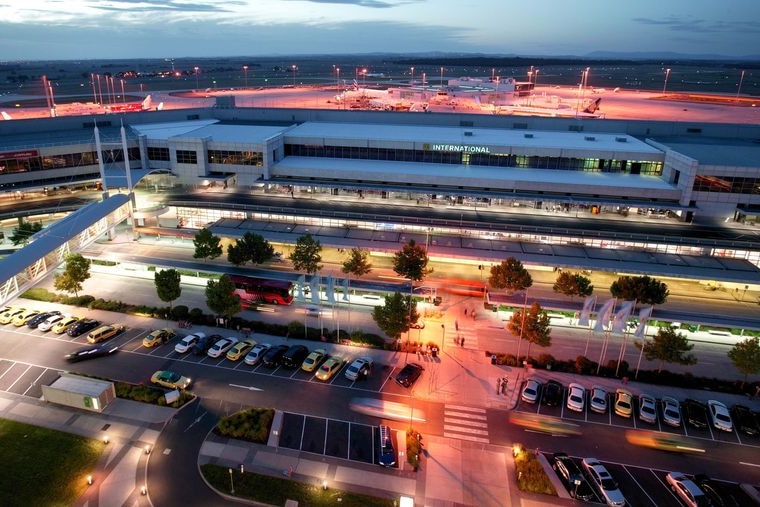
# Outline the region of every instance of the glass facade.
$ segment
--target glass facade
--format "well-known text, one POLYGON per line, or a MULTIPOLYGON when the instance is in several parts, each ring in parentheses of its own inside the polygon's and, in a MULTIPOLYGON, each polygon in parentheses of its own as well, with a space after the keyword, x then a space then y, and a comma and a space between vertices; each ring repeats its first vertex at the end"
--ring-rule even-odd
POLYGON ((182 150, 176 150, 177 159, 177 163, 186 164, 197 164, 198 160, 196 151, 182 150))
POLYGON ((208 149, 207 159, 207 163, 220 164, 245 165, 250 166, 263 166, 263 156, 261 152, 243 151, 209 150, 208 149))
POLYGON ((169 148, 161 147, 147 147, 147 153, 149 160, 162 161, 170 162, 170 153, 169 148))
POLYGON ((724 176, 696 175, 693 188, 694 191, 720 193, 753 194, 760 194, 760 178, 749 178, 734 176, 724 176))

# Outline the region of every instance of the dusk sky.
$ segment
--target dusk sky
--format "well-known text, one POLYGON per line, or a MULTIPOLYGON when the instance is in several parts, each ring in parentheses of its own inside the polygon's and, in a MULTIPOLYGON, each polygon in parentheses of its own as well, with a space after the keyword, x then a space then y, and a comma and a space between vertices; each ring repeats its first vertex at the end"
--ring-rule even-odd
POLYGON ((510 0, 92 0, 0 0, 0 60, 24 60, 295 55, 388 52, 396 53, 443 52, 533 55, 584 55, 597 50, 621 52, 675 52, 689 54, 718 54, 733 57, 760 54, 760 0, 628 0, 623 2, 604 0, 546 0, 535 2, 517 2, 510 0))

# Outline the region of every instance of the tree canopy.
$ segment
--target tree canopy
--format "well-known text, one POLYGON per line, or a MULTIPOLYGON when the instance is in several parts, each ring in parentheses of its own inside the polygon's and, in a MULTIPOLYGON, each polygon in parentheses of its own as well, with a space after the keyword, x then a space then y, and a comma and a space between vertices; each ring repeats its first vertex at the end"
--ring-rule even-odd
POLYGON ((428 269, 429 258, 424 247, 416 244, 415 240, 411 239, 400 250, 394 254, 393 261, 393 268, 396 273, 415 282, 419 282, 432 272, 432 269, 428 269))
POLYGON ((368 261, 369 251, 358 247, 354 247, 348 252, 348 256, 341 267, 342 273, 353 275, 357 277, 360 277, 369 273, 372 269, 372 264, 368 261))
POLYGON ((373 310, 373 319, 381 330, 390 338, 398 339, 401 334, 409 330, 411 323, 416 322, 419 316, 416 310, 416 302, 412 300, 409 296, 403 296, 399 293, 385 295, 385 302, 383 306, 376 306, 373 310))
POLYGON ((243 265, 248 262, 255 264, 261 264, 270 260, 274 255, 274 249, 268 241, 262 236, 251 232, 247 232, 233 244, 229 245, 227 249, 228 261, 236 266, 243 265))
POLYGON ((296 271, 304 271, 308 274, 314 274, 322 268, 321 261, 321 252, 322 248, 320 242, 313 238, 311 234, 307 233, 298 238, 294 249, 289 257, 293 264, 296 271))
POLYGON ((9 238, 14 245, 24 244, 24 245, 28 243, 30 237, 36 233, 42 230, 43 227, 41 222, 37 222, 31 223, 24 220, 18 227, 14 228, 12 233, 9 238))
POLYGON ((697 363, 697 358, 692 354, 686 354, 693 349, 694 345, 688 343, 686 336, 680 333, 672 326, 660 328, 652 341, 636 342, 635 346, 641 350, 643 346, 643 352, 647 360, 659 360, 658 372, 661 372, 665 362, 686 365, 692 365, 697 363))
POLYGON ((80 253, 71 253, 66 256, 64 270, 62 273, 56 275, 54 279, 54 287, 58 290, 62 290, 68 292, 72 292, 77 296, 82 287, 82 283, 90 278, 90 268, 91 260, 84 258, 80 253))
POLYGON ((218 281, 214 280, 209 280, 205 289, 206 301, 207 305, 215 314, 223 316, 229 319, 241 311, 242 307, 240 297, 234 293, 235 286, 228 275, 222 275, 218 281))
POLYGON ((594 288, 589 278, 578 273, 573 273, 562 271, 559 274, 553 286, 553 291, 556 293, 562 294, 573 297, 576 296, 588 296, 592 294, 594 288))
POLYGON ((223 254, 223 250, 220 244, 220 238, 213 235, 209 229, 203 228, 194 236, 194 244, 195 250, 193 258, 207 260, 216 258, 223 254))
POLYGON ((727 355, 739 372, 744 373, 744 382, 746 383, 748 375, 760 373, 760 337, 752 337, 736 343, 729 351, 727 355))
POLYGON ((529 344, 535 344, 542 347, 547 347, 551 345, 551 338, 550 319, 548 315, 542 308, 538 302, 534 302, 531 306, 525 313, 524 328, 523 325, 523 309, 519 309, 514 311, 507 324, 507 328, 514 336, 519 337, 529 342, 529 344))
POLYGON ((532 286, 532 277, 520 261, 514 257, 509 257, 497 265, 491 266, 491 273, 488 282, 491 287, 498 289, 503 289, 510 293, 524 290, 532 286))
POLYGON ((171 309, 173 301, 179 298, 181 294, 181 274, 175 269, 166 269, 162 270, 157 270, 154 275, 154 282, 157 292, 158 297, 163 301, 169 303, 171 309))
POLYGON ((629 300, 636 300, 638 304, 649 305, 656 305, 665 303, 669 294, 667 285, 663 282, 645 275, 641 276, 622 276, 616 281, 611 284, 610 291, 613 297, 629 300))

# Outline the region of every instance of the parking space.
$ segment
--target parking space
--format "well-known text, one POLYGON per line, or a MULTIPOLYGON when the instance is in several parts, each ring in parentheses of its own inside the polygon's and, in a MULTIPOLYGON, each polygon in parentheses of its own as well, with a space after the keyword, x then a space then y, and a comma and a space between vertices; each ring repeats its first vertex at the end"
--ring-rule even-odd
POLYGON ((49 384, 55 380, 59 375, 60 371, 41 366, 1 359, 0 362, 0 391, 8 392, 24 396, 39 398, 42 396, 42 391, 41 386, 49 384))
POLYGON ((373 426, 332 419, 328 419, 286 412, 283 416, 283 421, 279 438, 279 446, 285 448, 372 464, 375 460, 374 444, 376 431, 373 426))

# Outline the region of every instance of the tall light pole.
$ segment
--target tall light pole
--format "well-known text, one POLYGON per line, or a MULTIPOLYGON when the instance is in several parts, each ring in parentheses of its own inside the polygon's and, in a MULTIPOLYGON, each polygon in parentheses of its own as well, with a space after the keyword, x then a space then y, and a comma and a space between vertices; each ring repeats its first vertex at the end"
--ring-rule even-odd
POLYGON ((441 76, 440 81, 440 85, 441 89, 443 88, 444 70, 444 66, 440 67, 440 74, 441 76))
POLYGON ((667 93, 666 92, 667 84, 669 76, 671 70, 672 69, 668 68, 666 70, 663 89, 663 94, 667 93))
POLYGON ((367 69, 365 68, 363 68, 361 72, 363 77, 363 87, 367 88, 366 87, 366 81, 367 69))
POLYGON ((296 83, 296 75, 297 67, 294 63, 292 66, 293 78, 293 87, 295 87, 296 83))
POLYGON ((199 71, 199 67, 195 65, 194 69, 196 81, 196 90, 198 90, 199 86, 198 75, 199 71))
POLYGON ((410 86, 414 86, 414 67, 411 67, 411 75, 410 86))
POLYGON ((244 79, 244 87, 247 88, 248 86, 248 65, 243 65, 244 79))
POLYGON ((533 72, 531 71, 529 71, 526 73, 529 81, 527 82, 532 83, 532 76, 533 72))
POLYGON ((336 67, 336 81, 337 93, 341 94, 340 93, 340 68, 338 67, 336 67))
POLYGON ((742 70, 737 92, 737 96, 736 97, 738 101, 740 94, 743 81, 745 73, 745 70, 742 70))
POLYGON ((539 69, 537 69, 535 70, 534 79, 534 90, 535 90, 537 86, 537 82, 539 73, 539 69))

